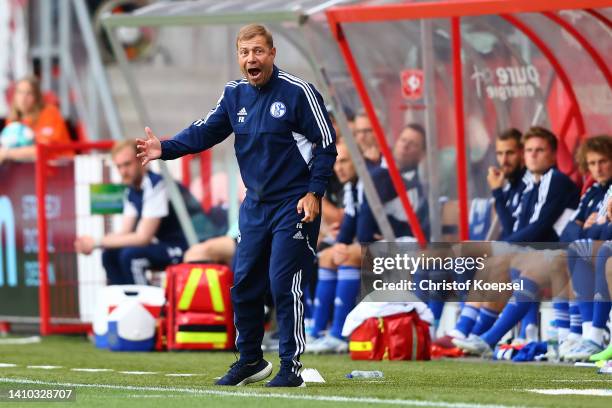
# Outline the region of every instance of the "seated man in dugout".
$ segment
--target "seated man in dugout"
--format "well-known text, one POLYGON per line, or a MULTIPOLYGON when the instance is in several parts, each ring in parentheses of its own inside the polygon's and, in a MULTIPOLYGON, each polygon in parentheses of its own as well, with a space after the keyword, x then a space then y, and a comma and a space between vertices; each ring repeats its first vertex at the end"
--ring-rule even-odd
POLYGON ((313 326, 307 336, 306 352, 322 353, 339 352, 348 352, 348 344, 342 337, 341 333, 345 318, 354 306, 358 296, 360 281, 360 271, 361 249, 359 243, 354 242, 356 231, 356 225, 359 209, 360 197, 364 193, 359 191, 361 187, 347 147, 343 144, 338 144, 336 161, 334 165, 334 171, 338 179, 344 186, 344 212, 341 224, 334 245, 319 252, 318 261, 319 265, 318 274, 318 280, 315 293, 313 320, 313 326), (333 313, 333 319, 330 331, 326 337, 321 333, 326 329, 333 313))
MULTIPOLYGON (((526 170, 524 163, 524 156, 522 139, 522 134, 518 129, 510 128, 497 135, 495 146, 496 159, 498 167, 488 167, 487 182, 494 198, 495 211, 501 227, 500 240, 512 234, 516 219, 514 214, 518 208, 525 185, 523 180, 526 170)), ((493 298, 491 302, 485 302, 477 298, 472 302, 467 302, 463 307, 455 327, 445 335, 436 340, 434 344, 447 349, 454 348, 453 338, 465 339, 470 335, 480 335, 490 328, 498 317, 499 312, 505 304, 506 298, 501 302, 493 298)), ((494 258, 489 257, 486 261, 486 267, 492 271, 507 271, 509 267, 509 257, 499 256, 494 258)), ((487 251, 484 247, 481 254, 476 250, 476 257, 487 251)), ((490 273, 486 271, 479 274, 488 277, 490 273)), ((463 251, 470 251, 466 247, 463 251)), ((468 246, 473 247, 473 243, 468 246)))
POLYGON ((74 245, 77 252, 88 255, 98 248, 103 250, 102 259, 109 285, 136 284, 148 284, 144 273, 148 268, 162 269, 171 264, 179 263, 182 259, 187 243, 176 214, 170 202, 165 182, 161 176, 143 167, 137 158, 136 143, 132 140, 116 142, 111 152, 112 159, 126 187, 124 198, 122 228, 117 232, 100 237, 82 236, 77 238, 74 245))
MULTIPOLYGON (((526 184, 516 214, 516 221, 512 234, 505 240, 516 243, 551 242, 558 241, 559 235, 563 229, 561 224, 567 224, 569 220, 562 216, 567 210, 576 208, 578 203, 577 187, 555 167, 556 137, 544 128, 531 128, 523 137, 526 166, 528 170, 524 178, 526 184)), ((556 322, 559 332, 560 344, 564 341, 569 331, 568 300, 568 285, 569 277, 564 266, 566 256, 564 251, 536 250, 505 248, 511 256, 510 275, 501 273, 489 277, 498 282, 510 281, 520 283, 522 289, 514 291, 499 318, 491 328, 479 336, 473 336, 466 339, 453 339, 453 343, 468 352, 483 355, 490 355, 498 341, 537 304, 540 289, 549 286, 552 290, 556 322)))
POLYGON ((596 275, 595 266, 598 261, 597 255, 603 243, 610 239, 606 213, 607 205, 610 200, 612 173, 612 137, 608 135, 602 135, 585 139, 580 145, 577 155, 579 167, 585 175, 589 175, 594 181, 583 194, 579 207, 561 236, 561 241, 570 243, 567 252, 567 269, 571 277, 570 304, 570 332, 559 352, 561 359, 572 361, 586 360, 592 355, 602 351, 609 307, 606 301, 600 301, 607 291, 600 292, 600 296, 596 296, 596 275))
MULTIPOLYGON (((345 182, 344 202, 345 206, 344 218, 336 243, 331 249, 321 252, 319 259, 319 278, 315 299, 314 326, 310 334, 313 340, 306 347, 307 352, 319 353, 332 352, 345 352, 349 347, 342 337, 342 328, 347 315, 355 305, 360 290, 360 280, 361 244, 368 243, 378 239, 380 235, 376 221, 364 195, 362 186, 359 182, 346 146, 340 145, 335 170, 339 179, 345 182), (319 337, 322 330, 326 327, 333 309, 332 327, 328 335, 319 337), (333 289, 335 285, 335 299, 333 289)), ((409 124, 401 132, 393 148, 393 156, 401 174, 408 195, 426 234, 428 233, 428 211, 427 204, 416 168, 425 155, 425 136, 423 128, 416 124, 409 124)), ((371 166, 370 171, 379 196, 383 202, 385 213, 397 237, 412 237, 412 231, 391 180, 385 164, 380 167, 371 166)), ((366 121, 358 119, 358 124, 366 121)))

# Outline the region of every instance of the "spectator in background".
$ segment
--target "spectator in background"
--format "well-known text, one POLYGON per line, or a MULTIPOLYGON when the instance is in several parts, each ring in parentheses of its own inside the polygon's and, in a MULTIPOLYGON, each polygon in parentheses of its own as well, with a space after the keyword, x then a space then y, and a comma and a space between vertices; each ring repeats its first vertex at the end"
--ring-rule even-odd
POLYGON ((26 75, 29 71, 28 60, 28 46, 27 29, 25 15, 26 1, 22 0, 2 0, 0 3, 0 132, 4 126, 4 123, 9 111, 7 96, 7 92, 13 81, 26 75))
MULTIPOLYGON (((35 144, 55 144, 70 143, 70 136, 65 122, 57 106, 50 104, 45 104, 41 92, 39 81, 36 77, 32 76, 19 80, 16 86, 10 111, 7 121, 7 125, 0 136, 1 145, 0 150, 0 163, 6 160, 34 160, 36 156, 36 149, 35 144), (11 134, 18 125, 10 126, 14 123, 21 124, 23 137, 16 144, 8 140, 15 138, 11 134), (29 129, 23 129, 24 125, 29 129)), ((63 156, 71 152, 61 152, 63 156)))

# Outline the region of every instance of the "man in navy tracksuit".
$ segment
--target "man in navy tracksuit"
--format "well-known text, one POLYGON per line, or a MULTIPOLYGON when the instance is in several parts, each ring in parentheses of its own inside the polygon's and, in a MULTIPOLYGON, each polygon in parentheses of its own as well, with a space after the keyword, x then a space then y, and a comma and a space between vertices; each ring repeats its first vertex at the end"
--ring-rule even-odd
POLYGON ((487 179, 488 183, 492 190, 492 194, 495 200, 495 209, 497 216, 501 224, 502 230, 499 240, 504 241, 513 231, 515 221, 515 212, 518 208, 525 185, 523 180, 526 170, 522 158, 523 149, 521 139, 522 135, 518 130, 511 128, 501 133, 496 141, 496 155, 500 168, 490 167, 488 171, 487 179))
MULTIPOLYGON (((405 126, 393 147, 393 155, 404 184, 405 189, 425 236, 429 239, 429 210, 424 188, 419 178, 418 167, 421 161, 425 156, 425 131, 420 124, 412 123, 405 126)), ((392 181, 386 162, 384 160, 379 167, 371 167, 370 173, 380 199, 382 203, 389 222, 396 237, 401 238, 413 237, 413 232, 392 181)), ((375 241, 380 232, 368 201, 364 199, 360 211, 357 227, 357 238, 360 243, 367 243, 375 241)))
MULTIPOLYGON (((556 168, 557 138, 553 133, 541 127, 531 127, 523 137, 525 164, 528 170, 523 177, 525 185, 515 215, 515 222, 511 233, 504 238, 506 242, 530 243, 558 241, 559 237, 555 229, 555 225, 565 211, 578 207, 579 195, 578 189, 571 179, 556 168)), ((511 270, 512 281, 520 283, 522 289, 514 291, 499 318, 492 327, 481 335, 466 339, 454 339, 453 343, 467 352, 482 355, 491 355, 495 346, 508 331, 525 316, 539 296, 540 287, 544 285, 551 286, 551 278, 559 264, 559 260, 545 251, 523 254, 516 253, 515 258, 527 259, 528 268, 511 270)), ((552 301, 558 327, 569 326, 567 299, 559 297, 552 301)))
POLYGON ((261 344, 264 332, 264 299, 269 285, 275 303, 280 337, 279 348, 281 367, 275 378, 266 385, 274 387, 292 387, 305 386, 300 374, 300 356, 305 348, 303 289, 314 266, 316 242, 320 223, 320 201, 332 172, 336 155, 335 134, 320 94, 308 83, 273 66, 276 52, 270 32, 261 25, 247 25, 240 30, 237 37, 238 62, 245 78, 227 83, 214 109, 170 140, 161 143, 146 127, 147 140, 137 140, 143 164, 157 158, 168 160, 205 150, 222 141, 233 132, 235 136, 235 149, 242 177, 247 189, 247 196, 240 209, 239 220, 240 233, 235 257, 234 284, 231 290, 237 333, 236 344, 241 357, 216 384, 221 385, 242 385, 262 380, 270 375, 273 366, 262 358, 261 344))

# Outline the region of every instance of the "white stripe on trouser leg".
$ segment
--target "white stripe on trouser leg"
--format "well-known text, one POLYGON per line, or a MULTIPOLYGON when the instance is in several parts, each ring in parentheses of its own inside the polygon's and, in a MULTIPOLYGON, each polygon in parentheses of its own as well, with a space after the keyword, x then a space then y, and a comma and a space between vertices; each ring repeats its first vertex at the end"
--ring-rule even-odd
POLYGON ((147 283, 144 273, 145 269, 149 267, 150 264, 148 258, 135 258, 131 260, 130 265, 131 272, 133 276, 135 284, 146 285, 147 283))
POLYGON ((307 246, 312 253, 315 258, 317 257, 317 254, 313 247, 310 244, 308 234, 306 234, 306 240, 307 246))
POLYGON ((303 353, 305 346, 305 340, 303 337, 303 305, 301 301, 302 292, 301 288, 302 270, 299 270, 293 277, 291 290, 294 302, 293 306, 294 316, 294 325, 293 329, 296 348, 292 362, 293 367, 292 370, 297 376, 302 365, 298 360, 299 355, 303 353))
POLYGON ((294 358, 292 360, 292 372, 295 372, 296 365, 296 361, 295 357, 296 357, 298 351, 297 346, 298 339, 297 338, 297 306, 296 297, 295 286, 297 279, 297 274, 294 274, 292 278, 291 292, 293 297, 293 315, 294 319, 293 326, 293 331, 294 339, 296 347, 296 350, 294 354, 294 358))
POLYGON ((236 323, 237 319, 235 311, 234 314, 234 325, 236 333, 235 341, 235 345, 236 349, 240 352, 239 347, 238 349, 239 331, 236 323))
MULTIPOLYGON (((297 348, 296 352, 298 357, 303 353, 305 348, 305 344, 303 324, 304 306, 302 300, 302 292, 301 288, 302 276, 302 269, 298 273, 298 278, 296 286, 297 299, 298 311, 298 320, 297 322, 299 343, 297 344, 297 348)), ((298 360, 297 362, 296 375, 299 375, 299 371, 302 366, 301 362, 298 360)))
MULTIPOLYGON (((302 276, 302 269, 299 272, 299 278, 297 286, 299 311, 299 327, 300 349, 299 353, 300 355, 304 352, 305 348, 304 327, 303 328, 304 320, 304 304, 302 301, 303 293, 301 288, 302 276)), ((301 363, 299 363, 299 364, 301 368, 301 363)))

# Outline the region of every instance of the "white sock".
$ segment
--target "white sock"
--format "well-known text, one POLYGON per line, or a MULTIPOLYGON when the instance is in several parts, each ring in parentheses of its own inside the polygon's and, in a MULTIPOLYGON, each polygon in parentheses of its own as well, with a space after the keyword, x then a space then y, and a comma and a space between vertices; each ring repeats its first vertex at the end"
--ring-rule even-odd
POLYGON ((589 338, 592 327, 592 321, 583 321, 582 323, 582 327, 583 337, 585 338, 589 338))
POLYGON ((560 344, 566 340, 570 332, 570 329, 568 328, 558 328, 558 340, 559 344, 560 344))
POLYGON ((581 335, 576 333, 571 332, 567 335, 566 340, 570 340, 579 341, 583 338, 582 337, 581 335))
POLYGON ((448 331, 448 335, 454 338, 463 339, 467 338, 466 337, 462 332, 456 329, 452 329, 449 333, 448 331))
POLYGON ((598 345, 603 346, 604 335, 605 331, 603 328, 593 327, 592 327, 587 338, 585 335, 585 338, 592 341, 598 345))
POLYGON ((528 324, 525 331, 526 337, 526 339, 528 343, 536 341, 538 341, 538 326, 534 324, 528 324))

